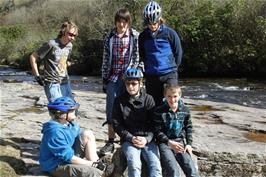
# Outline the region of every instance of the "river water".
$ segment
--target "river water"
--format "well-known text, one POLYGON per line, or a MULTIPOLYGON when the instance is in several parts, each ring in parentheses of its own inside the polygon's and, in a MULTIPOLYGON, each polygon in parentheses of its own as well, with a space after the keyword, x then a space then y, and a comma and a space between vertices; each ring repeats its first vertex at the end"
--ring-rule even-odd
MULTIPOLYGON (((183 97, 186 98, 205 100, 220 102, 233 103, 245 106, 266 109, 266 80, 260 81, 253 80, 249 80, 244 78, 238 79, 218 78, 220 79, 208 78, 180 78, 180 84, 183 90, 183 97)), ((11 82, 23 82, 21 81, 30 82, 34 82, 34 77, 30 73, 25 71, 21 71, 7 67, 2 66, 0 69, 0 81, 11 82)), ((86 90, 88 84, 93 84, 99 87, 100 77, 70 76, 72 83, 73 89, 86 90)), ((101 88, 94 88, 99 91, 101 88)))

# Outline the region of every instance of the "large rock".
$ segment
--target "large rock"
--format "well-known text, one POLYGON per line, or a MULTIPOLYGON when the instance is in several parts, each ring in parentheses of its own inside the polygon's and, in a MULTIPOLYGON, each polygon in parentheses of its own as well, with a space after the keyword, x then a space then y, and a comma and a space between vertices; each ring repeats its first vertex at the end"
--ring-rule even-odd
MULTIPOLYGON (((198 159, 198 164, 201 176, 244 176, 261 177, 266 176, 266 129, 265 125, 266 119, 266 110, 225 103, 187 99, 184 100, 191 110, 194 128, 194 151, 198 159)), ((1 111, 1 139, 5 139, 12 140, 15 144, 21 148, 23 158, 29 170, 29 175, 34 172, 38 175, 36 171, 31 169, 38 166, 38 149, 41 138, 41 132, 42 124, 49 120, 49 115, 45 106, 47 103, 44 93, 43 88, 32 82, 19 82, 13 83, 0 81, 1 111)), ((82 118, 77 120, 82 128, 92 129, 95 133, 98 147, 103 146, 107 137, 107 127, 100 126, 105 120, 105 94, 101 93, 101 82, 99 78, 89 77, 84 77, 72 83, 73 91, 77 100, 81 105, 80 110, 82 118)))

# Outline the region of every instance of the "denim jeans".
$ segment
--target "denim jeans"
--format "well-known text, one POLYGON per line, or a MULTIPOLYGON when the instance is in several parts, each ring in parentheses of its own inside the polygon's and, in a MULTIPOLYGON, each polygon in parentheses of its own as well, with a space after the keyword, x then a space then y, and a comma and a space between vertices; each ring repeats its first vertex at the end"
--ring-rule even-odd
POLYGON ((145 84, 146 88, 148 94, 152 95, 152 96, 154 99, 156 106, 159 106, 162 102, 163 96, 164 98, 163 91, 163 85, 166 83, 178 84, 178 75, 177 71, 175 71, 161 76, 151 75, 146 75, 146 80, 145 84))
POLYGON ((54 99, 56 99, 63 96, 67 96, 73 99, 73 97, 72 92, 70 87, 70 83, 69 82, 67 83, 61 83, 63 84, 57 83, 46 83, 44 87, 46 96, 49 102, 52 102, 56 100, 54 99))
POLYGON ((135 147, 132 143, 128 142, 124 142, 122 145, 122 149, 124 154, 125 154, 127 160, 128 172, 128 177, 141 177, 141 165, 142 167, 141 159, 141 155, 146 162, 149 170, 149 177, 161 177, 162 175, 160 162, 159 155, 159 151, 157 145, 153 142, 149 143, 143 148, 139 148, 135 147))
POLYGON ((107 84, 106 91, 107 96, 106 99, 106 112, 107 122, 108 124, 112 124, 112 115, 113 105, 115 98, 121 95, 125 90, 125 86, 123 81, 122 78, 117 78, 119 79, 115 82, 111 82, 111 81, 107 84))
POLYGON ((199 175, 194 163, 191 157, 188 153, 176 153, 172 150, 171 150, 169 146, 164 143, 160 144, 159 143, 159 147, 161 159, 162 168, 166 171, 164 171, 167 177, 179 177, 181 173, 180 174, 179 170, 178 163, 186 176, 187 177, 199 177, 199 175))

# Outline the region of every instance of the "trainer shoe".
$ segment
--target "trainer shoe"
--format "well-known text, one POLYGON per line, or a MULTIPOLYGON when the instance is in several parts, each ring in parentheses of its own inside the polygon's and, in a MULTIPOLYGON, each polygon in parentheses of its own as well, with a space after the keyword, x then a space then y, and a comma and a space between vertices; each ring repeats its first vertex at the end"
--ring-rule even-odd
POLYGON ((107 155, 109 153, 113 153, 114 151, 114 147, 115 149, 114 144, 113 142, 108 142, 105 144, 106 145, 102 147, 99 151, 99 155, 102 156, 107 155))
POLYGON ((102 171, 103 171, 103 176, 106 177, 110 176, 113 172, 114 170, 114 164, 112 164, 104 163, 103 161, 99 160, 98 161, 93 163, 92 166, 93 167, 94 167, 102 171))

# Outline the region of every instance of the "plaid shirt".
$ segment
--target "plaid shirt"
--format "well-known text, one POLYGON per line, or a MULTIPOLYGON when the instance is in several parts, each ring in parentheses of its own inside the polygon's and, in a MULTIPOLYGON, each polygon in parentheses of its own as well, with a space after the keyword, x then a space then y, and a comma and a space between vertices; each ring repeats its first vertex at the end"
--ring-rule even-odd
POLYGON ((180 99, 178 103, 178 112, 175 112, 171 111, 167 103, 164 104, 156 108, 154 115, 153 122, 154 132, 158 142, 161 143, 167 143, 169 139, 174 140, 182 140, 186 139, 186 144, 191 145, 193 140, 192 137, 192 129, 193 129, 191 116, 188 107, 186 107, 181 99, 180 99))
POLYGON ((116 34, 114 35, 113 42, 112 47, 113 45, 112 52, 112 64, 111 74, 109 78, 109 81, 116 82, 117 79, 121 76, 122 76, 126 69, 129 63, 129 47, 130 41, 129 30, 127 30, 125 34, 121 37, 120 37, 116 34))
MULTIPOLYGON (((104 42, 104 48, 102 66, 102 77, 103 81, 110 81, 111 79, 111 75, 113 75, 113 71, 114 63, 116 62, 113 62, 114 58, 113 51, 113 41, 116 33, 116 29, 115 28, 105 37, 104 42)), ((138 41, 138 37, 139 33, 135 30, 131 28, 129 30, 129 36, 130 40, 128 42, 128 54, 127 52, 128 57, 125 59, 129 60, 127 62, 123 62, 123 70, 127 70, 129 68, 135 67, 134 68, 138 67, 139 63, 138 41)))

